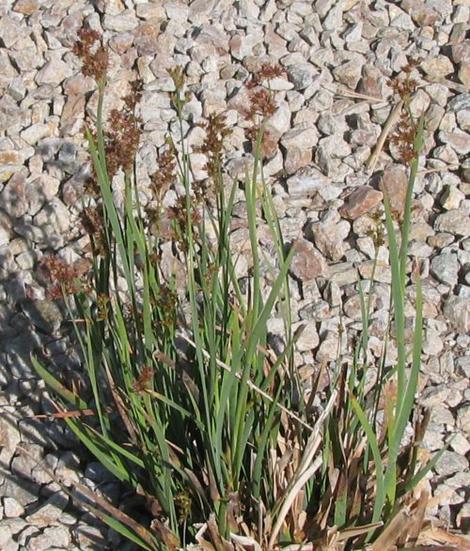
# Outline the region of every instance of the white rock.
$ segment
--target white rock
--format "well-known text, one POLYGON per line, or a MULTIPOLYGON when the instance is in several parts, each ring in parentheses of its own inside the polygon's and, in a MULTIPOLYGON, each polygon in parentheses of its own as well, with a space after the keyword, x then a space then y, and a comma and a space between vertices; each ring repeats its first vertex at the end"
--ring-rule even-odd
POLYGON ((318 346, 320 340, 318 334, 315 321, 306 321, 295 324, 292 328, 294 334, 297 329, 302 326, 303 328, 302 332, 296 343, 296 347, 299 352, 305 352, 314 349, 318 346))
POLYGON ((20 133, 21 138, 30 145, 34 145, 40 140, 53 135, 54 131, 54 127, 49 123, 48 124, 42 123, 36 123, 20 133))
POLYGON ((16 499, 9 497, 5 497, 3 503, 4 513, 7 518, 16 518, 22 516, 24 512, 23 506, 16 501, 16 499))
POLYGON ((314 147, 318 141, 318 132, 315 127, 310 127, 296 126, 284 134, 281 140, 281 144, 287 149, 294 147, 304 150, 314 147))
POLYGON ((36 81, 38 85, 48 84, 57 85, 61 83, 64 79, 72 75, 72 70, 69 64, 67 64, 60 59, 55 58, 47 62, 38 72, 36 76, 36 81))
POLYGON ((439 55, 439 56, 425 60, 421 65, 421 67, 430 78, 434 80, 438 80, 446 76, 454 71, 453 65, 449 58, 443 55, 439 55))
POLYGON ((104 18, 103 25, 105 29, 113 31, 122 32, 130 31, 134 29, 138 26, 138 21, 133 10, 128 10, 116 15, 105 15, 104 18))

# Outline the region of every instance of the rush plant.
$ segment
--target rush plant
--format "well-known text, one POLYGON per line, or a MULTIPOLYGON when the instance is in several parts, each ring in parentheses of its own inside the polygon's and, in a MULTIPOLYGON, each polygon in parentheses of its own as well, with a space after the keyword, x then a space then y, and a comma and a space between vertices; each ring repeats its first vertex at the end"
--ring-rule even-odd
MULTIPOLYGON (((275 99, 268 82, 280 73, 279 68, 265 65, 251 82, 247 117, 252 123, 248 136, 252 143, 253 161, 240 188, 244 194, 249 265, 246 273, 232 241, 233 210, 240 184, 229 180, 224 168, 224 144, 230 133, 222 114, 211 115, 205 124, 206 138, 199 151, 207 156, 205 184, 193 182, 189 150, 183 138, 183 114, 187 97, 182 70, 171 71, 175 89, 171 97, 182 135, 169 137, 151 184, 154 201, 143 209, 133 163, 139 135, 139 122, 133 113, 141 91, 136 83, 126 98, 124 112, 112 112, 110 127, 103 120, 107 56, 95 33, 85 30, 75 51, 84 61, 86 73, 97 78, 98 104, 96 123, 85 131, 94 174, 89 189, 94 200, 84 206, 82 220, 91 241, 91 268, 88 276, 56 259, 47 261, 53 298, 61 294, 74 326, 88 385, 83 389, 54 375, 35 357, 32 363, 56 396, 58 415, 97 460, 145 501, 149 522, 145 525, 82 487, 77 490, 88 500, 83 504, 117 531, 146 550, 177 550, 195 542, 203 549, 353 549, 378 543, 431 465, 418 470, 419 444, 423 426, 414 404, 420 367, 422 328, 421 288, 416 274, 416 316, 412 351, 406 350, 404 309, 411 202, 422 142, 423 120, 413 124, 413 155, 404 220, 399 228, 400 248, 387 196, 384 205, 392 274, 391 301, 398 360, 394 366, 379 365, 372 389, 366 382, 369 368, 367 355, 371 284, 367 298, 360 285, 363 327, 351 367, 336 369, 329 392, 320 395, 322 407, 316 410, 304 392, 292 359, 300 330, 293 334, 288 279, 294 249, 284 242, 270 192, 263 175, 263 150, 266 122, 275 109, 275 99), (284 317, 285 333, 281 350, 270 345, 267 322, 275 313, 284 317), (179 262, 179 272, 167 272, 162 268, 161 251, 169 237, 179 262), (120 169, 124 175, 124 204, 116 203, 113 177, 120 169), (163 196, 176 181, 181 192, 172 208, 164 208, 163 196), (260 227, 269 234, 275 256, 267 256, 260 244, 260 227), (404 432, 411 421, 416 426, 410 443, 403 447, 404 432)), ((398 536, 407 542, 406 530, 398 536)))

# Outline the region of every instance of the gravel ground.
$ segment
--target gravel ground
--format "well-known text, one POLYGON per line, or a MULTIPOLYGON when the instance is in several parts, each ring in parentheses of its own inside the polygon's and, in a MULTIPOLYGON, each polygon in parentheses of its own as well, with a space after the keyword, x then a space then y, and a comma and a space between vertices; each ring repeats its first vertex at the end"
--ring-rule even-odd
MULTIPOLYGON (((3 0, 0 6, 0 405, 0 548, 6 551, 129 549, 89 515, 74 509, 51 474, 69 486, 79 480, 119 504, 123 489, 84 454, 61 423, 30 418, 54 410, 42 383, 33 376, 28 354, 40 349, 63 371, 76 369, 80 362, 63 332, 61 309, 47 298, 35 272, 40 257, 54 252, 71 261, 81 258, 87 239, 77 219, 83 187, 89 168, 81 133, 85 113, 95 113, 97 98, 92 80, 82 77, 71 47, 84 20, 110 40, 111 66, 107 110, 119 104, 136 72, 145 84, 140 111, 145 128, 137 160, 144 202, 150 175, 156 170, 156 153, 163 145, 167 130, 176 130, 168 93, 173 87, 166 69, 182 64, 191 94, 184 131, 193 147, 201 144, 200 117, 224 110, 233 129, 228 165, 231 176, 242 175, 250 154, 242 156, 247 95, 243 83, 265 61, 280 61, 287 75, 275 79, 278 107, 270 122, 272 145, 266 171, 271 180, 286 239, 297 240, 298 256, 292 270, 297 323, 308 324, 299 344, 298 362, 306 369, 335 358, 341 310, 344 324, 357 330, 360 312, 356 286, 356 267, 364 278, 370 275, 374 248, 369 233, 374 223, 370 215, 381 202, 383 186, 393 191, 396 210, 401 208, 406 179, 395 149, 384 147, 372 174, 368 162, 395 102, 387 80, 399 73, 411 56, 423 60, 415 76, 420 87, 411 105, 413 114, 427 113, 426 151, 415 188, 410 260, 421 262, 424 297, 425 331, 421 403, 431 408, 431 419, 425 445, 432 453, 455 435, 430 481, 435 495, 441 498, 433 513, 450 525, 465 530, 469 526, 470 373, 470 77, 469 0, 403 0, 399 2, 356 0, 241 0, 237 2, 210 0, 145 2, 138 0, 3 0)), ((386 320, 390 274, 385 247, 379 253, 370 354, 378 355, 386 320)), ((194 177, 204 178, 204 156, 193 154, 194 177)), ((240 203, 239 242, 247 237, 240 203)), ((350 354, 346 340, 342 352, 350 354)), ((272 320, 272 332, 280 325, 272 320)))

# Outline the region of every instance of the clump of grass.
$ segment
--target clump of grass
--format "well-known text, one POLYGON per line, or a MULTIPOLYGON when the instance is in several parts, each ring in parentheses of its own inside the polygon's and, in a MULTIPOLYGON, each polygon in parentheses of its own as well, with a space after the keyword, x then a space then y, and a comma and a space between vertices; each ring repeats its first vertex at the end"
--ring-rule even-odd
MULTIPOLYGON (((123 112, 113 112, 108 130, 102 115, 106 84, 105 46, 94 44, 95 54, 81 44, 74 49, 84 59, 85 73, 96 77, 99 96, 96 126, 85 131, 95 174, 90 186, 97 203, 85 205, 82 220, 91 242, 92 260, 87 280, 75 270, 49 260, 55 297, 59 288, 77 334, 89 387, 79 394, 72 383, 55 378, 35 357, 32 363, 57 396, 58 414, 90 452, 117 478, 145 499, 150 520, 146 527, 99 497, 85 505, 114 529, 146 550, 180 549, 195 541, 205 549, 278 549, 357 548, 380 540, 430 465, 418 470, 419 444, 424 424, 414 407, 420 363, 422 326, 421 291, 417 275, 416 319, 411 362, 406 349, 404 311, 407 249, 413 186, 422 143, 423 121, 408 123, 414 128, 409 186, 399 248, 387 197, 384 204, 392 273, 391 299, 398 354, 396 366, 380 365, 372 389, 366 383, 369 368, 367 355, 370 299, 361 292, 363 330, 351 367, 338 369, 318 411, 304 393, 292 359, 299 332, 292 333, 288 273, 294 250, 284 242, 268 186, 263 179, 262 153, 265 124, 276 105, 268 80, 280 74, 277 67, 265 66, 253 80, 247 117, 254 123, 247 136, 252 140, 254 164, 243 183, 252 264, 242 287, 237 272, 238 258, 231 243, 231 220, 238 183, 230 183, 224 171, 224 143, 230 132, 222 114, 208 117, 205 140, 200 149, 207 157, 208 179, 202 184, 191 181, 190 153, 182 137, 169 137, 151 184, 153 203, 144 210, 140 203, 133 162, 138 143, 139 123, 133 112, 141 89, 136 84, 123 112), (272 283, 263 282, 258 229, 262 223, 268 226, 278 256, 271 259, 272 283), (161 247, 169 235, 183 266, 184 289, 178 283, 177 274, 166 275, 160 264, 161 247), (284 348, 275 352, 268 340, 268 321, 276 312, 285 318, 284 348), (124 205, 118 209, 113 197, 113 176, 120 168, 124 174, 124 205), (163 197, 177 179, 184 190, 172 208, 165 211, 163 197), (416 427, 410 444, 402 446, 405 430, 413 419, 416 427), (163 231, 165 219, 171 221, 169 231, 163 231)), ((170 72, 176 89, 171 98, 181 127, 187 95, 181 69, 170 72)), ((99 38, 88 31, 81 38, 95 43, 99 38)), ((395 541, 406 541, 406 532, 395 541)))

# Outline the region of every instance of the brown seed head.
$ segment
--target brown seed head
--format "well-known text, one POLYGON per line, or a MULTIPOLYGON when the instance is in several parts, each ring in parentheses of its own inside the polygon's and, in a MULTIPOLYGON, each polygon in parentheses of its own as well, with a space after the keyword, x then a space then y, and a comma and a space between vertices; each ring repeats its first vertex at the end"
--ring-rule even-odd
POLYGON ((126 172, 132 171, 134 159, 138 148, 141 133, 140 122, 134 115, 127 110, 121 111, 115 109, 111 111, 109 118, 109 129, 105 136, 106 161, 108 171, 111 176, 115 175, 120 167, 126 172))
POLYGON ((41 272, 45 274, 49 284, 47 290, 47 297, 51 300, 62 298, 66 295, 74 294, 87 289, 87 285, 83 279, 84 272, 79 263, 71 265, 62 259, 56 256, 46 256, 40 261, 39 268, 41 272))
POLYGON ((144 366, 141 371, 138 379, 134 382, 133 387, 134 392, 143 392, 148 388, 154 373, 153 367, 149 366, 144 366))
POLYGON ((246 113, 246 118, 250 120, 255 119, 256 115, 266 118, 272 116, 277 108, 271 93, 264 88, 259 88, 250 92, 250 106, 246 113))
POLYGON ((131 92, 123 98, 127 109, 129 112, 133 112, 137 104, 140 100, 142 95, 143 86, 143 82, 140 78, 130 82, 131 92))
POLYGON ((226 138, 233 132, 227 127, 225 114, 220 113, 208 115, 207 122, 200 124, 206 131, 206 135, 202 145, 194 149, 197 152, 203 153, 208 158, 205 166, 209 176, 214 182, 218 182, 223 161, 223 155, 226 138))
POLYGON ((84 229, 90 237, 93 247, 97 254, 101 254, 104 255, 106 250, 106 241, 104 233, 103 210, 101 206, 84 208, 80 214, 80 220, 84 229))
POLYGON ((175 181, 176 177, 176 161, 173 149, 168 149, 159 155, 158 162, 158 169, 151 177, 151 184, 155 197, 159 201, 161 201, 164 195, 175 181))
POLYGON ((399 152, 400 160, 407 165, 411 163, 417 156, 414 145, 416 136, 416 129, 410 118, 409 113, 405 110, 403 110, 400 117, 400 120, 394 133, 390 139, 390 142, 397 146, 399 152))
POLYGON ((105 80, 109 61, 109 57, 107 48, 101 44, 101 34, 85 25, 78 32, 78 41, 73 45, 72 50, 75 55, 81 59, 83 64, 82 69, 82 73, 86 76, 92 77, 97 82, 105 80))

